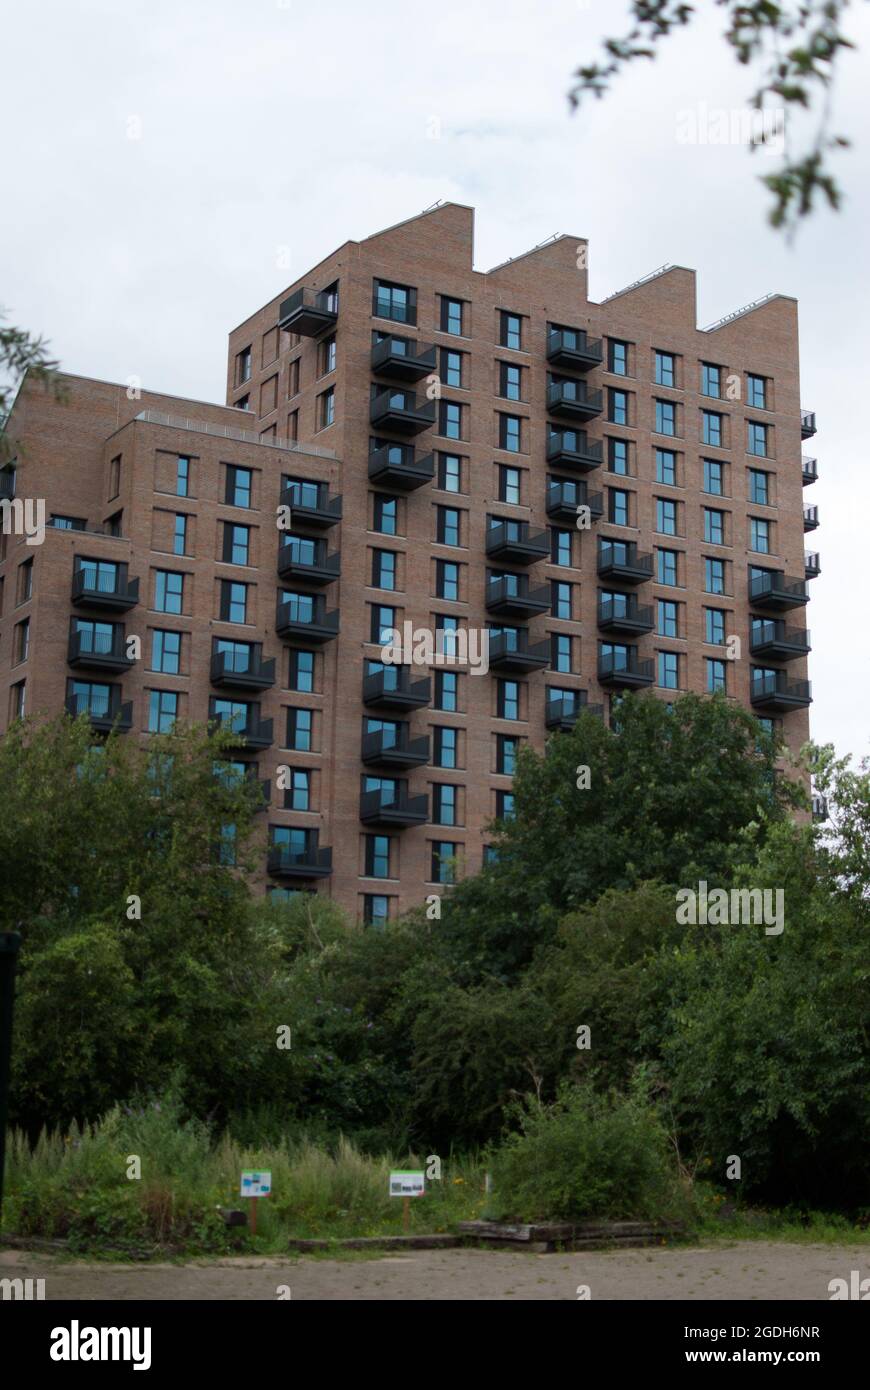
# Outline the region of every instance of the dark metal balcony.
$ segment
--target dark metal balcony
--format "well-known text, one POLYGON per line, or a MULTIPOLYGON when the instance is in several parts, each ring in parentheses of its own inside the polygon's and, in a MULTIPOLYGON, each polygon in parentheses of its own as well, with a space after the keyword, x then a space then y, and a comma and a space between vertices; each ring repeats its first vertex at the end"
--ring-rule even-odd
POLYGON ((319 588, 332 583, 340 577, 340 552, 327 553, 326 541, 314 542, 314 560, 310 562, 299 558, 299 552, 292 542, 282 540, 279 544, 277 567, 282 579, 289 582, 302 582, 319 588))
POLYGON ((815 412, 801 409, 801 437, 803 441, 814 436, 817 432, 815 412))
POLYGON ((245 725, 240 727, 233 727, 229 721, 222 716, 211 714, 209 727, 211 732, 229 732, 232 736, 232 741, 227 746, 233 748, 240 748, 262 750, 273 745, 273 722, 271 718, 263 720, 252 714, 245 725))
POLYGON ((829 817, 829 811, 827 799, 823 794, 814 792, 811 797, 811 811, 813 822, 825 822, 829 817))
POLYGON ((367 765, 401 769, 424 765, 429 762, 430 752, 430 738, 424 735, 414 739, 409 738, 408 725, 404 723, 399 726, 396 737, 385 734, 383 730, 362 734, 361 761, 367 765))
POLYGON ((545 531, 532 531, 527 522, 507 519, 488 527, 486 534, 486 555, 492 559, 508 563, 527 565, 539 560, 548 558, 550 553, 550 539, 545 531))
POLYGON ((750 650, 752 654, 774 660, 787 661, 807 656, 811 649, 810 632, 805 628, 787 628, 783 620, 770 619, 758 624, 752 625, 750 631, 750 650))
POLYGON ((818 473, 818 461, 816 457, 806 456, 802 456, 802 483, 804 486, 809 485, 817 481, 818 473))
POLYGON ((562 480, 550 483, 547 490, 546 509, 548 516, 555 520, 577 524, 578 506, 588 506, 591 520, 599 520, 604 512, 603 493, 590 493, 588 486, 584 480, 579 480, 562 480))
POLYGON ((573 380, 548 383, 547 394, 547 409, 551 414, 572 419, 591 419, 601 414, 603 409, 603 394, 601 390, 590 390, 585 382, 573 380))
POLYGON ((68 696, 65 702, 66 713, 74 718, 84 713, 88 715, 92 729, 96 732, 108 733, 114 730, 125 733, 132 729, 133 717, 133 701, 121 702, 120 691, 113 688, 113 693, 109 701, 93 700, 90 704, 75 694, 68 696))
POLYGON ((489 668, 499 672, 525 673, 546 668, 550 663, 550 644, 548 640, 543 640, 533 644, 528 642, 528 634, 522 630, 515 638, 512 634, 499 633, 491 634, 489 638, 489 668))
POLYGON ((436 415, 436 402, 425 400, 419 404, 414 392, 398 389, 379 393, 371 402, 370 419, 374 428, 391 433, 413 435, 434 427, 436 415))
POLYGON ((119 627, 110 634, 72 631, 69 636, 67 661, 71 667, 122 672, 128 670, 134 663, 133 659, 127 656, 125 633, 123 627, 119 627))
POLYGON ((547 728, 561 732, 569 732, 575 725, 580 715, 586 713, 603 718, 604 710, 603 704, 588 704, 587 691, 577 691, 576 698, 560 697, 547 697, 545 709, 545 724, 547 728))
POLYGON ((436 348, 434 344, 423 346, 415 341, 391 335, 371 347, 371 369, 373 373, 388 377, 394 380, 415 382, 436 371, 436 348))
POLYGON ((309 496, 309 488, 302 492, 298 485, 291 483, 282 489, 279 500, 281 505, 290 509, 292 526, 300 525, 321 529, 328 529, 342 520, 342 495, 329 496, 327 483, 317 485, 316 501, 303 502, 294 499, 309 496))
POLYGON ((375 790, 361 793, 359 817, 363 824, 398 829, 425 823, 429 812, 428 797, 426 793, 411 797, 405 784, 401 784, 394 790, 375 790))
POLYGON ((311 610, 303 607, 289 599, 283 600, 279 597, 276 610, 275 630, 279 636, 293 640, 300 640, 321 645, 337 637, 339 630, 339 613, 336 609, 327 613, 322 599, 317 600, 311 610), (305 616, 309 610, 313 616, 309 619, 305 616))
POLYGON ((550 588, 545 585, 532 590, 529 586, 527 575, 520 576, 508 576, 488 580, 485 595, 485 605, 488 611, 499 616, 524 618, 549 611, 551 604, 550 588))
POLYGON ((600 684, 625 688, 641 688, 654 684, 654 663, 652 659, 639 659, 632 651, 626 655, 613 653, 599 655, 598 664, 598 679, 600 684))
POLYGON ((803 507, 803 529, 805 533, 811 532, 817 528, 819 524, 818 505, 809 505, 803 507))
POLYGON ((283 330, 305 337, 318 337, 333 327, 337 323, 338 309, 338 297, 335 292, 317 291, 307 287, 296 291, 281 303, 279 311, 279 327, 283 330))
POLYGON ((774 674, 760 677, 753 675, 750 684, 750 700, 753 706, 766 709, 776 713, 786 713, 792 710, 807 707, 812 703, 811 686, 809 681, 788 682, 787 673, 778 671, 774 674))
POLYGON ((332 849, 327 847, 321 848, 314 846, 301 850, 293 850, 288 847, 275 845, 270 848, 267 858, 267 871, 270 877, 301 880, 328 877, 332 872, 332 849))
POLYGON ((369 455, 368 474, 370 481, 385 487, 402 491, 410 491, 432 482, 435 474, 434 458, 431 453, 417 459, 413 446, 407 445, 389 444, 376 450, 369 455))
POLYGON ((818 577, 821 572, 820 555, 818 552, 807 552, 805 555, 805 576, 808 580, 818 577))
POLYGON ((628 584, 637 584, 651 580, 653 573, 653 555, 646 553, 639 553, 635 542, 618 542, 600 541, 597 560, 597 572, 600 577, 628 584))
POLYGON ((599 600, 597 621, 599 629, 606 632, 633 634, 640 634, 651 632, 654 627, 653 606, 639 606, 636 598, 632 595, 622 602, 611 600, 599 600))
POLYGON ((427 706, 431 700, 431 680, 427 677, 415 681, 411 679, 411 668, 407 666, 393 666, 364 676, 362 699, 365 706, 377 706, 389 709, 407 710, 427 706))
POLYGON ((555 329, 548 332, 546 356, 549 363, 560 370, 583 372, 602 364, 603 360, 602 339, 589 339, 586 331, 581 329, 555 329))
POLYGON ((73 572, 71 601, 74 605, 115 611, 127 611, 139 603, 139 579, 125 579, 117 575, 110 578, 98 575, 87 569, 79 569, 73 572))
POLYGON ((588 471, 600 467, 603 461, 603 447, 601 441, 589 441, 584 430, 553 430, 548 436, 546 453, 547 461, 555 466, 588 471))
POLYGON ((214 686, 244 689, 268 689, 275 684, 275 658, 263 659, 261 653, 255 650, 246 657, 229 652, 216 652, 212 654, 210 666, 210 680, 214 686))
POLYGON ((775 611, 783 611, 804 605, 810 600, 806 586, 806 580, 787 577, 780 571, 771 571, 749 579, 749 599, 751 604, 760 608, 775 611))

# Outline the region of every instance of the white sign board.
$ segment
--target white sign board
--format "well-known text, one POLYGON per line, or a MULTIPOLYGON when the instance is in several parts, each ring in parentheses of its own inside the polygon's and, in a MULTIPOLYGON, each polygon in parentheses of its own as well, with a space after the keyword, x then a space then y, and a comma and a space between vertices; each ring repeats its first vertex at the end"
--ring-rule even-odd
POLYGON ((246 1197, 259 1197, 271 1194, 271 1172, 262 1170, 244 1170, 241 1175, 241 1196, 246 1197))
POLYGON ((417 1197, 425 1194, 425 1175, 423 1171, 416 1172, 404 1171, 390 1172, 390 1197, 417 1197))

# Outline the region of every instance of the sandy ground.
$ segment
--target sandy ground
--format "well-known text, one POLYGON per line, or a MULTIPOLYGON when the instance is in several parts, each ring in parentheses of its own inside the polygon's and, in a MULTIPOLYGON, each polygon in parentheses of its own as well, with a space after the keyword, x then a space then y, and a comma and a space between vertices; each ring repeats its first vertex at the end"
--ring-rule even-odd
POLYGON ((691 1249, 664 1248, 541 1255, 468 1249, 411 1252, 407 1255, 352 1260, 231 1258, 182 1264, 114 1264, 68 1261, 21 1251, 0 1251, 0 1278, 45 1278, 45 1300, 273 1300, 280 1286, 289 1286, 292 1300, 576 1300, 578 1285, 588 1285, 593 1300, 663 1300, 828 1300, 828 1280, 860 1269, 862 1277, 870 1276, 870 1246, 804 1245, 753 1241, 691 1249))

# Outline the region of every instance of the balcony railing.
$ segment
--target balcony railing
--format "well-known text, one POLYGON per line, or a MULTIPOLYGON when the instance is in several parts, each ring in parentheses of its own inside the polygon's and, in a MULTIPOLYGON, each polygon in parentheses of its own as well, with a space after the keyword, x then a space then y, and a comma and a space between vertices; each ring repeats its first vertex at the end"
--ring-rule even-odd
POLYGON ((805 552, 805 575, 806 579, 812 579, 818 577, 821 572, 820 552, 805 552))
POLYGON ((292 294, 281 303, 279 311, 279 326, 282 330, 306 337, 318 337, 336 324, 338 313, 338 294, 303 287, 292 294))
POLYGON ((599 683, 609 685, 631 688, 650 686, 654 680, 654 664, 652 659, 639 659, 632 651, 627 654, 619 653, 600 654, 598 662, 598 675, 599 683))
POLYGON ((549 641, 545 639, 536 643, 530 643, 526 632, 522 630, 515 635, 511 633, 492 633, 489 638, 489 665, 491 670, 523 673, 546 668, 550 663, 551 654, 549 641))
POLYGON ((97 572, 92 569, 81 568, 73 572, 71 595, 71 601, 74 605, 124 611, 131 609, 139 602, 139 578, 124 579, 120 573, 109 573, 97 572))
POLYGON ((802 456, 802 482, 804 486, 812 484, 817 480, 818 474, 818 461, 816 457, 806 456, 802 456))
POLYGON ((329 876, 332 871, 332 848, 315 846, 299 850, 293 850, 286 846, 273 845, 268 852, 267 861, 267 872, 271 877, 297 879, 311 879, 329 876))
POLYGON ((377 789, 360 793, 360 820, 365 824, 399 829, 425 823, 428 817, 429 798, 426 793, 410 797, 406 786, 402 784, 394 789, 377 789))
POLYGON ((312 496, 310 485, 304 488, 298 484, 291 483, 282 489, 279 500, 281 505, 290 509, 292 526, 301 525, 323 529, 330 528, 342 520, 342 496, 338 495, 330 497, 327 484, 317 484, 316 494, 312 496))
POLYGON ((653 574, 653 554, 638 552, 636 542, 620 542, 600 541, 597 559, 597 571, 599 576, 631 584, 641 583, 650 580, 653 574))
POLYGON ((417 381, 436 371, 436 349, 434 345, 422 345, 412 340, 390 335, 371 347, 371 369, 373 373, 401 381, 417 381))
POLYGON ((275 684, 275 658, 264 659, 259 652, 254 651, 248 654, 228 652, 217 652, 212 654, 210 668, 210 680, 213 685, 238 688, 267 689, 275 684))
POLYGON ((753 623, 750 632, 750 651, 754 654, 776 660, 788 661, 806 656, 811 651, 811 639, 809 630, 802 628, 788 628, 782 620, 770 619, 760 623, 753 623))
POLYGON ((120 698, 120 692, 115 693, 114 688, 111 696, 93 696, 87 697, 74 694, 67 697, 65 707, 67 714, 74 718, 84 714, 88 715, 92 728, 97 732, 109 732, 113 730, 120 732, 128 732, 132 727, 133 717, 132 712, 133 708, 132 701, 122 702, 120 698))
POLYGON ((413 392, 401 390, 380 392, 371 400, 370 419, 373 426, 388 433, 413 435, 434 427, 436 416, 436 402, 427 400, 418 402, 413 392))
POLYGON ((549 729, 567 732, 573 728, 581 714, 586 713, 602 718, 604 713, 603 705, 588 703, 586 691, 578 691, 575 697, 547 697, 545 709, 545 725, 549 729))
POLYGON ((803 529, 805 533, 815 530, 819 524, 819 514, 817 505, 808 505, 803 507, 803 529))
POLYGON ((527 522, 506 520, 488 527, 486 534, 486 553, 490 558, 526 565, 548 557, 550 552, 550 542, 548 534, 544 531, 532 531, 527 522))
POLYGON ((591 493, 586 482, 580 478, 579 480, 561 480, 550 483, 547 490, 546 509, 548 515, 555 520, 577 523, 578 507, 585 506, 589 508, 590 520, 599 520, 604 513, 603 493, 591 493))
POLYGON ((599 600, 597 621, 599 629, 606 631, 633 633, 643 633, 652 631, 654 626, 653 606, 639 606, 635 597, 630 597, 627 601, 599 600))
POLYGON ((374 451, 369 455, 368 476, 371 481, 382 486, 403 491, 411 491, 433 481, 435 471, 433 454, 417 457, 413 445, 389 444, 374 451))
POLYGON ((90 631, 71 631, 68 641, 68 664, 75 668, 102 669, 116 671, 128 670, 134 663, 133 659, 127 655, 125 633, 122 626, 109 633, 90 631))
POLYGON ((431 698, 431 683, 428 677, 412 681, 410 666, 387 666, 382 670, 363 676, 363 704, 382 706, 388 708, 411 709, 429 705, 431 698))
POLYGON ((793 709, 808 707, 812 701, 810 681, 789 681, 785 672, 778 671, 774 674, 763 676, 752 675, 750 685, 750 700, 753 705, 767 708, 773 711, 785 713, 793 709))
POLYGON ((273 744, 273 722, 272 718, 262 719, 252 715, 243 726, 232 720, 220 715, 210 715, 210 732, 229 732, 233 740, 228 746, 255 749, 265 749, 273 744))
POLYGON ((811 797, 811 812, 813 821, 818 822, 825 822, 829 817, 829 811, 827 799, 823 794, 814 792, 811 797))
POLYGON ((381 730, 362 734, 361 759, 364 764, 401 768, 424 765, 430 760, 430 741, 428 736, 421 736, 413 739, 409 737, 407 724, 402 724, 395 735, 381 730))
POLYGON ((546 356, 551 365, 559 369, 578 371, 585 371, 600 365, 603 361, 602 339, 589 339, 586 331, 581 329, 556 329, 548 331, 546 356))
POLYGON ((529 617, 537 613, 547 612, 551 605, 550 589, 546 585, 531 590, 527 576, 505 576, 488 581, 485 593, 485 604, 488 611, 501 616, 529 617))
POLYGON ((805 578, 801 579, 789 577, 778 571, 771 571, 759 576, 751 577, 749 581, 749 598, 751 603, 758 607, 783 610, 804 605, 809 599, 805 578))
POLYGON ((326 612, 325 605, 322 599, 311 606, 300 604, 292 599, 283 599, 279 597, 276 610, 275 630, 279 636, 311 642, 320 645, 334 639, 339 634, 339 610, 326 612))
POLYGON ((815 435, 817 431, 816 420, 816 415, 814 411, 809 411, 801 409, 801 437, 805 440, 815 435))
POLYGON ((549 383, 547 390, 547 409, 552 414, 581 419, 590 419, 601 414, 603 407, 603 394, 601 390, 591 390, 584 381, 568 380, 549 383))
POLYGON ((282 539, 279 544, 277 566, 279 574, 286 580, 298 581, 319 587, 330 584, 339 578, 341 567, 340 552, 327 553, 326 542, 316 542, 313 547, 298 547, 293 542, 282 539))
POLYGON ((548 436, 546 452, 547 461, 555 466, 588 471, 601 466, 603 459, 603 447, 601 441, 590 441, 584 430, 553 430, 548 436))

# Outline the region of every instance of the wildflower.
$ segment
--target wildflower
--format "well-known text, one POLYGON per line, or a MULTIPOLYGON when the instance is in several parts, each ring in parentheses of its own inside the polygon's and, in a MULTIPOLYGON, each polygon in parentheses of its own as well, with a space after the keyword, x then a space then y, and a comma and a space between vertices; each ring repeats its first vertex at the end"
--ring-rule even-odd
POLYGON ((464 1184, 464 1179, 458 1177, 453 1179, 454 1185, 460 1184, 464 1184))

